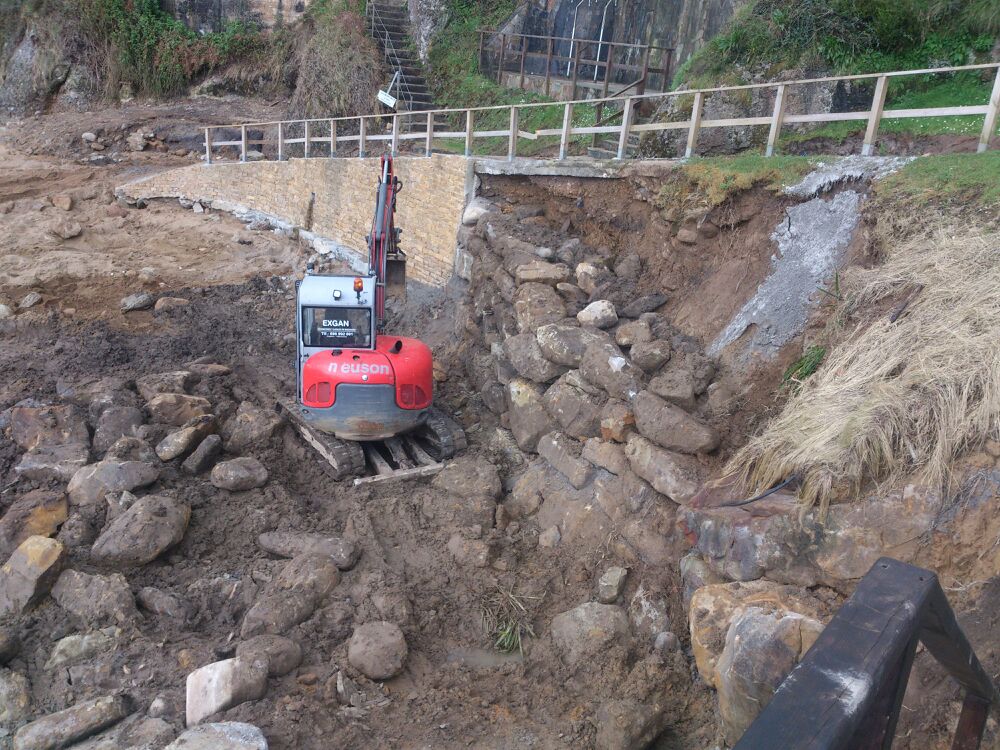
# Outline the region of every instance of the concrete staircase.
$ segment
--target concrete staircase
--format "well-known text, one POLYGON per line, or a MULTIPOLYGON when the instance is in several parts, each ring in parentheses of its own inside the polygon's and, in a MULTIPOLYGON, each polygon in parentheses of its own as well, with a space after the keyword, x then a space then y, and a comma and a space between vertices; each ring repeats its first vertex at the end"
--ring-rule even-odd
MULTIPOLYGON (((618 145, 618 141, 617 137, 605 137, 597 141, 595 146, 588 147, 587 152, 591 158, 604 159, 613 159, 617 157, 618 145)), ((640 142, 640 135, 635 133, 630 133, 627 144, 625 158, 630 158, 635 156, 640 142)))
POLYGON ((421 111, 435 108, 430 91, 423 73, 423 67, 411 41, 406 6, 390 2, 369 0, 366 10, 366 27, 369 33, 380 45, 390 72, 400 71, 400 79, 392 93, 399 101, 397 111, 421 111))

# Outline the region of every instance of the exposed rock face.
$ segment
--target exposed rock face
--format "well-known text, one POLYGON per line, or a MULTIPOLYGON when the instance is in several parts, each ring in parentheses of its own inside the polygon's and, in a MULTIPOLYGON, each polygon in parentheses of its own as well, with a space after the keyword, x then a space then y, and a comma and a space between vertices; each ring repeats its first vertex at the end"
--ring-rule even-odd
POLYGON ((384 621, 367 623, 356 628, 351 638, 348 649, 348 659, 352 666, 373 680, 382 680, 392 678, 403 669, 408 653, 408 648, 403 634, 399 627, 393 623, 384 621))
POLYGON ((101 564, 131 567, 146 564, 182 540, 190 519, 191 509, 187 504, 166 496, 151 495, 141 498, 105 528, 93 546, 91 554, 93 560, 101 564))
POLYGON ((31 536, 21 543, 0 570, 0 620, 20 614, 43 598, 50 590, 58 577, 65 559, 65 550, 62 544, 55 540, 40 536, 31 536))
POLYGON ((206 665, 189 673, 186 684, 186 721, 188 726, 196 725, 213 714, 247 701, 258 700, 266 694, 268 666, 267 660, 247 660, 240 658, 232 658, 206 665))
POLYGON ((47 750, 69 746, 121 720, 128 715, 130 708, 127 698, 123 696, 107 696, 79 703, 65 710, 42 717, 20 728, 15 735, 13 744, 14 750, 47 750))
POLYGON ((627 615, 620 606, 588 602, 553 617, 551 628, 553 641, 567 663, 573 667, 589 659, 599 659, 607 651, 616 646, 627 649, 631 642, 631 631, 627 615))

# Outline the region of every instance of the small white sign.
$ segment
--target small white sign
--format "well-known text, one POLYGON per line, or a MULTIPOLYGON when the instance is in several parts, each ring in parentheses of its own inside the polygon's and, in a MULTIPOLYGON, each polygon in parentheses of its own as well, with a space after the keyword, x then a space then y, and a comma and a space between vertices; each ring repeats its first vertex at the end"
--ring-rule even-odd
POLYGON ((395 109, 397 103, 397 99, 385 91, 379 90, 377 96, 378 100, 390 108, 395 109))

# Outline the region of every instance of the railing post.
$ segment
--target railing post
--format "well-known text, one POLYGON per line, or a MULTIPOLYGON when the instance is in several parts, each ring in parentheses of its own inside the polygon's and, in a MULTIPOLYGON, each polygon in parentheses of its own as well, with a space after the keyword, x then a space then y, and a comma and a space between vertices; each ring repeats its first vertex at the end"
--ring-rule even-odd
POLYGON ((472 156, 473 140, 474 110, 467 110, 466 119, 465 148, 465 156, 472 156))
POLYGON ((359 158, 365 158, 366 142, 366 118, 362 116, 359 119, 359 158))
MULTIPOLYGON (((595 106, 595 125, 598 126, 602 124, 604 108, 604 102, 602 101, 595 106)), ((601 134, 597 133, 593 133, 591 141, 591 148, 597 148, 601 134)))
POLYGON ((578 77, 578 66, 580 54, 580 49, 582 45, 575 45, 574 54, 572 61, 573 71, 571 87, 571 99, 576 99, 577 97, 576 93, 578 77))
POLYGON ((874 145, 883 111, 886 95, 888 77, 883 75, 878 78, 876 85, 872 106, 869 113, 869 117, 862 150, 862 156, 872 156, 874 145))
POLYGON ((510 114, 510 131, 508 145, 508 161, 513 161, 516 155, 517 140, 519 127, 519 115, 517 107, 511 107, 510 114))
POLYGON ((484 47, 484 32, 481 28, 479 31, 479 44, 478 61, 478 65, 480 73, 484 72, 483 71, 484 47))
POLYGON ((774 107, 770 129, 768 137, 765 156, 769 157, 773 155, 780 133, 784 114, 785 102, 785 92, 786 86, 783 84, 777 87, 774 107))
POLYGON ((501 40, 498 66, 497 81, 498 85, 502 85, 503 68, 505 55, 506 39, 506 34, 501 34, 501 40))
POLYGON ((247 130, 246 125, 241 125, 241 155, 240 162, 246 162, 247 158, 247 130))
POLYGON ((308 120, 303 121, 304 127, 304 139, 303 144, 304 158, 309 158, 310 150, 310 121, 308 120))
POLYGON ((209 166, 212 162, 212 141, 211 128, 205 128, 205 161, 209 166))
POLYGON ((570 134, 572 119, 573 104, 569 103, 564 105, 564 112, 563 123, 560 141, 559 158, 561 160, 566 159, 569 138, 570 134))
POLYGON ((551 68, 551 64, 553 53, 553 39, 550 35, 548 39, 548 44, 546 62, 545 82, 544 91, 545 96, 549 96, 550 88, 551 68))
POLYGON ((1000 114, 1000 67, 998 67, 990 99, 984 121, 984 125, 977 150, 978 153, 983 153, 988 149, 990 141, 995 131, 1000 114))
POLYGON ((391 152, 392 156, 397 156, 399 149, 399 114, 394 114, 392 118, 392 127, 391 152))
POLYGON ((648 76, 649 68, 650 47, 647 45, 645 48, 643 58, 643 67, 639 86, 637 92, 640 95, 644 95, 648 76))
POLYGON ((521 45, 520 68, 519 72, 520 76, 519 83, 519 88, 523 90, 524 84, 524 76, 527 41, 527 37, 524 35, 521 36, 521 45))
POLYGON ((609 86, 612 78, 613 70, 614 44, 609 43, 608 48, 608 57, 605 66, 605 75, 602 96, 606 97, 608 96, 609 86))
POLYGON ((330 119, 330 157, 335 157, 337 150, 337 123, 335 119, 330 119))
POLYGON ((432 154, 433 137, 434 127, 434 116, 432 112, 428 112, 427 115, 426 138, 425 151, 426 149, 426 156, 430 157, 432 154))
POLYGON ((691 120, 685 154, 685 158, 691 158, 694 154, 698 138, 702 116, 703 102, 704 95, 700 91, 696 93, 692 110, 691 120))
POLYGON ((280 161, 284 160, 284 123, 279 121, 278 126, 277 149, 277 160, 280 161))
POLYGON ((633 97, 628 97, 625 102, 623 112, 623 116, 617 155, 616 158, 620 160, 626 157, 628 145, 628 141, 634 113, 633 104, 633 97))

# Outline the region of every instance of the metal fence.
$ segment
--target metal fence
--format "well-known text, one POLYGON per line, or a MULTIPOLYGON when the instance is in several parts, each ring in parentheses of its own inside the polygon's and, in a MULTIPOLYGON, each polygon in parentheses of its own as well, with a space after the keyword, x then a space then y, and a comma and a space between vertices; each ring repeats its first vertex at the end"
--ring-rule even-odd
POLYGON ((983 118, 977 151, 985 152, 996 130, 1000 113, 1000 62, 974 65, 819 78, 680 91, 638 94, 552 103, 548 102, 460 109, 456 108, 350 117, 246 123, 205 127, 205 161, 210 164, 222 158, 233 160, 358 156, 365 157, 383 151, 431 154, 437 150, 474 156, 478 141, 486 145, 480 152, 513 160, 528 143, 536 154, 547 143, 560 160, 568 157, 571 144, 603 135, 617 143, 616 155, 619 160, 628 156, 630 135, 673 130, 686 131, 685 157, 695 155, 702 129, 760 126, 767 127, 766 155, 773 155, 784 125, 854 121, 866 123, 862 154, 871 156, 882 120, 971 116, 983 118), (987 75, 992 71, 993 83, 988 102, 948 106, 905 109, 885 109, 886 95, 890 81, 973 72, 987 75), (788 112, 786 106, 791 90, 809 84, 874 81, 872 100, 865 110, 841 112, 788 112), (762 90, 774 97, 770 115, 706 120, 703 116, 706 100, 715 95, 762 90), (656 113, 663 101, 684 96, 691 102, 690 114, 683 120, 664 119, 656 113), (561 125, 527 130, 520 124, 546 107, 551 121, 561 125))

